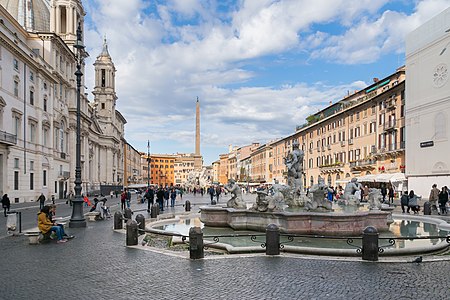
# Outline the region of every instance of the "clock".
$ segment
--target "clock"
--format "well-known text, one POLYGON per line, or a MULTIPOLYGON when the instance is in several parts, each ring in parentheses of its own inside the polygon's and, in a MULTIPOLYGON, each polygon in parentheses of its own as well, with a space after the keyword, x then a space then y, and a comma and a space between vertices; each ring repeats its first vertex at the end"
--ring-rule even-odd
POLYGON ((449 74, 448 73, 448 68, 446 64, 444 63, 440 63, 442 64, 437 65, 434 70, 433 73, 433 82, 434 86, 439 88, 443 86, 447 82, 449 74))

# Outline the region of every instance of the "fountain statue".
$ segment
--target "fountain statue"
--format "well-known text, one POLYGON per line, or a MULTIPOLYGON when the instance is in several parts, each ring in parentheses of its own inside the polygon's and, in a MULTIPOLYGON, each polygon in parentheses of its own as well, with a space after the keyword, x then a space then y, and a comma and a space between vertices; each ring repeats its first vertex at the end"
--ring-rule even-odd
POLYGON ((243 199, 242 198, 242 193, 241 189, 236 183, 233 179, 229 179, 227 184, 223 187, 232 194, 231 200, 230 198, 227 203, 227 207, 232 208, 242 209, 246 209, 246 205, 243 199))
POLYGON ((300 207, 305 205, 305 202, 309 200, 306 195, 303 191, 303 163, 304 153, 299 147, 298 141, 294 140, 292 144, 292 151, 288 153, 284 159, 287 170, 287 184, 289 188, 289 193, 283 193, 285 203, 290 207, 300 207))
POLYGON ((319 177, 319 182, 311 187, 309 191, 309 196, 308 200, 305 204, 305 209, 309 211, 328 211, 332 210, 332 202, 328 200, 326 196, 328 192, 329 188, 325 183, 323 178, 319 177))
POLYGON ((281 211, 282 209, 277 204, 277 198, 273 196, 268 196, 268 193, 265 191, 257 191, 256 204, 255 202, 251 210, 262 212, 266 212, 281 211))
POLYGON ((369 203, 369 209, 372 210, 380 210, 382 206, 380 200, 382 199, 381 190, 376 188, 370 188, 369 191, 368 199, 369 203))
POLYGON ((340 200, 341 203, 347 205, 359 205, 361 196, 357 194, 361 192, 362 185, 358 182, 356 178, 352 178, 351 180, 346 186, 344 190, 344 193, 340 200))

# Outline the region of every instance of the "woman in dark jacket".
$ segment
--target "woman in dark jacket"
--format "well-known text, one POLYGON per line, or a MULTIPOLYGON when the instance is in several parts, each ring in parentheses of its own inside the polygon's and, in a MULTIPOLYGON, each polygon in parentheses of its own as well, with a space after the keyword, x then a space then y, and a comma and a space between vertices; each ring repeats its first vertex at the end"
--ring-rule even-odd
POLYGON ((10 209, 10 199, 9 199, 7 194, 4 194, 1 201, 2 202, 2 206, 4 209, 4 215, 6 218, 7 214, 7 210, 9 213, 10 209))
POLYGON ((446 205, 448 201, 449 193, 448 195, 448 190, 446 186, 445 185, 442 189, 442 191, 440 191, 438 200, 440 209, 442 215, 447 214, 446 205))

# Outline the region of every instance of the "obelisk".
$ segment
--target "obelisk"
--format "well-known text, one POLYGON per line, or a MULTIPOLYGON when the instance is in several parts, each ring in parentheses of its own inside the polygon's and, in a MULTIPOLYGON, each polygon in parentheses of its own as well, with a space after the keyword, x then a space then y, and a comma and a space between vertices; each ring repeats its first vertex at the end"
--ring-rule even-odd
POLYGON ((202 168, 203 160, 200 151, 200 105, 198 97, 197 96, 196 107, 196 125, 195 140, 195 144, 194 165, 194 169, 197 170, 201 170, 202 168))

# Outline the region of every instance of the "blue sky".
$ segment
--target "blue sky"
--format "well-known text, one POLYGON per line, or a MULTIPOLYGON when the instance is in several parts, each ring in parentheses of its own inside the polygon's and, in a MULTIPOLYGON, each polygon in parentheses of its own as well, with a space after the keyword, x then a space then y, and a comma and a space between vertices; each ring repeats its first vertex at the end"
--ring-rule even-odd
POLYGON ((171 0, 145 1, 141 0, 83 0, 86 11, 85 43, 91 56, 87 61, 86 85, 90 90, 94 81, 93 62, 101 50, 103 38, 106 34, 110 53, 117 69, 116 77, 117 107, 127 120, 125 138, 137 150, 146 152, 149 139, 152 153, 193 153, 195 146, 195 103, 198 96, 201 104, 201 151, 207 165, 218 159, 219 154, 228 152, 229 145, 241 146, 256 142, 264 143, 293 133, 296 125, 303 125, 307 116, 325 107, 330 101, 337 102, 350 91, 361 89, 370 84, 373 78, 384 78, 404 64, 404 39, 408 33, 450 6, 450 0, 395 1, 367 0, 171 0))

